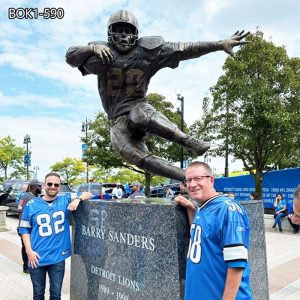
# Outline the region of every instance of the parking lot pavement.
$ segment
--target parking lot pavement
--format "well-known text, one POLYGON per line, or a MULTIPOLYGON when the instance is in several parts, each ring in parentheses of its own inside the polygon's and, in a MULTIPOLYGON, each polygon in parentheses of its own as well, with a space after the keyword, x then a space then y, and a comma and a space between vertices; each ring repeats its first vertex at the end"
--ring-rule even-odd
MULTIPOLYGON (((268 272, 270 296, 270 300, 300 300, 300 233, 294 234, 287 232, 282 233, 268 230, 266 236, 268 272)), ((19 300, 17 299, 27 300, 32 299, 32 289, 29 275, 22 273, 21 246, 21 242, 16 230, 18 220, 16 216, 7 216, 7 224, 10 228, 10 231, 4 232, 0 232, 0 298, 7 300, 19 300)), ((70 259, 66 259, 66 271, 62 293, 62 299, 66 300, 70 298, 70 259)))

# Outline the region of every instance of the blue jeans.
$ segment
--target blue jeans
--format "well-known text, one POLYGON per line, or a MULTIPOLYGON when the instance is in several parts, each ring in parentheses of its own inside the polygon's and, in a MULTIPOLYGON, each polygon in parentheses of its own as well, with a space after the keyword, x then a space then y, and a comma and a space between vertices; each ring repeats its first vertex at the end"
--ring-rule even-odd
POLYGON ((277 214, 275 218, 275 225, 278 224, 279 229, 282 230, 281 221, 282 218, 286 216, 286 213, 282 213, 282 212, 278 214, 277 214))
POLYGON ((30 275, 33 287, 33 300, 44 300, 45 289, 46 283, 46 273, 48 272, 49 279, 50 285, 50 300, 54 300, 61 299, 61 292, 64 275, 65 269, 65 261, 63 261, 58 263, 50 265, 34 268, 29 267, 30 275))

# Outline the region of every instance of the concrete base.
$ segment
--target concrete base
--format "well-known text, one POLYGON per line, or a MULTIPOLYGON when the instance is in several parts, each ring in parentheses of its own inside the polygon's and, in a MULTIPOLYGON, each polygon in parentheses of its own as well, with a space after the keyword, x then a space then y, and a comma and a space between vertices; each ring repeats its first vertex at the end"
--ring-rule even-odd
MULTIPOLYGON (((274 219, 273 215, 268 214, 264 214, 264 217, 265 229, 269 230, 273 230, 272 227, 274 223, 274 219)), ((293 229, 290 224, 287 218, 288 217, 285 217, 281 219, 282 225, 283 232, 284 231, 292 232, 293 230, 293 229)))
POLYGON ((0 232, 7 231, 11 229, 6 225, 6 212, 8 209, 8 207, 6 206, 0 206, 0 232))

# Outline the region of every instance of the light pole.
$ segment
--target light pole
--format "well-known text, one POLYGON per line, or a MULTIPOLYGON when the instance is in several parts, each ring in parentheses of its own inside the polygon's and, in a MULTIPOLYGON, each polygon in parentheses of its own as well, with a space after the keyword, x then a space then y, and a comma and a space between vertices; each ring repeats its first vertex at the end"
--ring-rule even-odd
POLYGON ((83 158, 85 158, 86 164, 86 181, 88 184, 89 180, 89 170, 88 159, 85 152, 86 152, 87 149, 86 148, 87 141, 88 135, 88 122, 87 117, 85 121, 86 122, 82 122, 82 127, 81 132, 85 133, 85 148, 83 148, 83 158))
POLYGON ((229 141, 229 107, 228 100, 226 100, 226 130, 225 147, 225 164, 224 177, 228 177, 229 175, 229 141))
POLYGON ((34 174, 35 178, 36 180, 37 178, 37 176, 39 168, 38 166, 34 166, 34 172, 35 176, 34 174))
MULTIPOLYGON (((181 101, 181 126, 180 128, 183 133, 184 131, 184 97, 179 94, 177 94, 177 100, 181 101)), ((184 160, 183 153, 183 148, 181 145, 180 161, 180 168, 183 169, 183 164, 184 160)))
POLYGON ((24 157, 24 163, 26 166, 26 177, 28 181, 29 179, 29 167, 31 164, 31 159, 30 155, 31 156, 29 152, 29 143, 31 143, 30 137, 27 133, 24 138, 24 143, 26 146, 26 155, 24 157))

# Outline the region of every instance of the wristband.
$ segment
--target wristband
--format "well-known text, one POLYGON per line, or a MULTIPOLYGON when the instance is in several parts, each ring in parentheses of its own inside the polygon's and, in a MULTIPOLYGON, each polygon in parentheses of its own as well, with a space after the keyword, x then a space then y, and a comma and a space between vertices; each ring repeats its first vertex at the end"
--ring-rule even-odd
POLYGON ((78 199, 80 203, 83 199, 80 197, 75 197, 75 199, 74 197, 72 201, 76 200, 77 199, 78 199))

